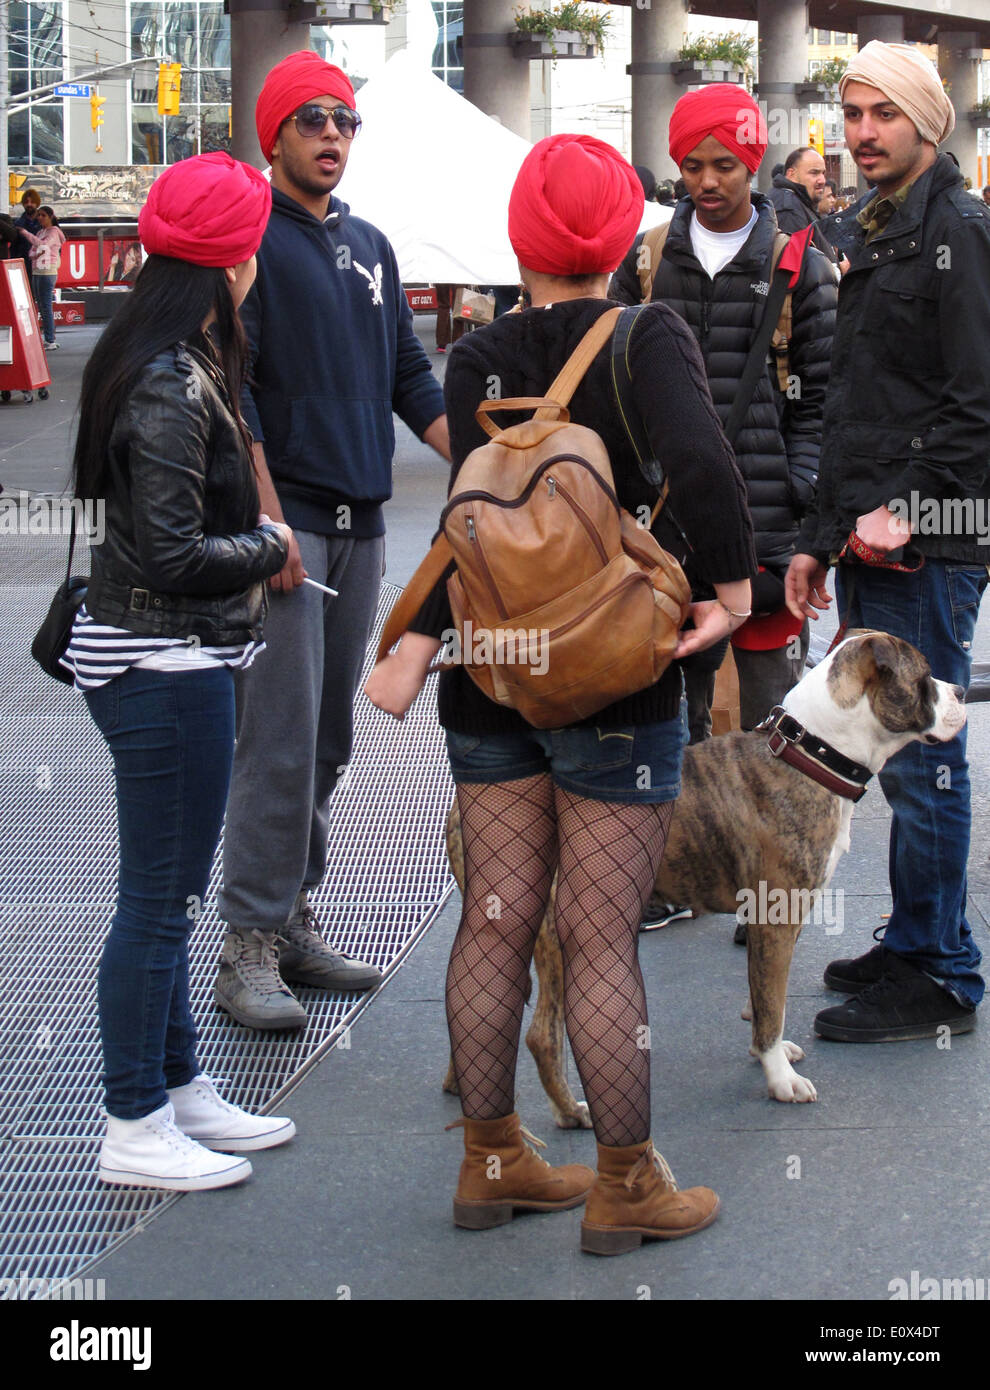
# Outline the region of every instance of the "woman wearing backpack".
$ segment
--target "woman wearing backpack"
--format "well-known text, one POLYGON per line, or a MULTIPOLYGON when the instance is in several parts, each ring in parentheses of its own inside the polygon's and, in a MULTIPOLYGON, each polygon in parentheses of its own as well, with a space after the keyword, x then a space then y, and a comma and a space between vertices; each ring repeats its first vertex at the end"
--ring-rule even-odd
MULTIPOLYGON (((646 1002, 637 957, 638 922, 652 889, 679 786, 684 727, 681 670, 675 662, 653 686, 618 700, 581 724, 553 730, 533 728, 514 710, 488 699, 458 665, 440 675, 438 699, 458 801, 465 854, 464 909, 448 969, 446 1001, 453 1059, 464 1114, 465 1152, 455 1203, 455 1222, 477 1228, 498 1224, 516 1206, 550 1210, 587 1203, 582 1248, 605 1254, 632 1248, 644 1232, 661 1239, 691 1234, 715 1220, 719 1198, 707 1187, 680 1192, 650 1138, 650 1061, 646 1002), (578 1165, 553 1170, 524 1144, 514 1107, 515 1065, 532 953, 555 870, 558 875, 555 918, 565 966, 565 1020, 598 1140, 598 1173, 578 1165)), ((465 455, 487 441, 474 410, 491 397, 541 397, 597 317, 615 307, 606 298, 608 278, 634 236, 644 209, 641 182, 614 148, 588 136, 561 135, 538 142, 522 165, 509 205, 509 233, 533 307, 478 330, 456 346, 448 363, 445 392, 453 458, 451 493, 465 455)), ((694 569, 715 587, 716 601, 691 605, 696 629, 681 636, 676 658, 722 639, 748 618, 755 559, 743 483, 714 411, 699 352, 689 328, 664 305, 645 308, 634 326, 628 349, 634 399, 653 450, 670 479, 669 506, 692 546, 694 569)), ((641 474, 617 408, 611 381, 610 344, 592 362, 569 402, 572 422, 595 429, 607 448, 620 504, 634 514, 651 510, 657 494, 641 474)), ((412 703, 453 619, 441 581, 396 650, 377 665, 365 689, 373 703, 400 718, 412 703)))

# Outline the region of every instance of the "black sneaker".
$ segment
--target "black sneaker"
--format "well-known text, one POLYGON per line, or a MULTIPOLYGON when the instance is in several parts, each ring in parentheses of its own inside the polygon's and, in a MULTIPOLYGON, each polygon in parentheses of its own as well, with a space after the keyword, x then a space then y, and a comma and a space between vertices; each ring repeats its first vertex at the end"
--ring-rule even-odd
POLYGON ((647 904, 639 928, 639 932, 646 932, 662 929, 674 921, 693 917, 693 910, 689 907, 667 902, 652 894, 647 904))
POLYGON ((936 1037, 940 1028, 947 1027, 951 1034, 968 1032, 976 1026, 976 1008, 958 1004, 954 997, 928 976, 894 953, 885 951, 882 977, 839 1006, 820 1012, 813 1023, 816 1033, 825 1038, 845 1042, 882 1042, 936 1037))
POLYGON ((824 982, 827 987, 850 995, 858 993, 867 986, 879 980, 883 973, 883 961, 885 950, 882 939, 886 927, 882 926, 874 930, 873 937, 879 943, 861 957, 836 960, 830 963, 824 973, 824 982))

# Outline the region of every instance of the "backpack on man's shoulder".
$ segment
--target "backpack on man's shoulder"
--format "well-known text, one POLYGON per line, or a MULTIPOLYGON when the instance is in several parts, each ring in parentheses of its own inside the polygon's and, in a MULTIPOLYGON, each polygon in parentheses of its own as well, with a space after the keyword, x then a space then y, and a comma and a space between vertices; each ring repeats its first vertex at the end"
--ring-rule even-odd
POLYGON ((466 456, 441 519, 442 532, 390 615, 377 653, 380 661, 403 632, 453 557, 457 569, 446 583, 456 632, 457 657, 478 687, 495 702, 515 708, 534 728, 560 727, 585 719, 617 700, 654 684, 669 663, 690 606, 690 588, 678 562, 619 504, 606 448, 597 432, 571 422, 567 405, 591 362, 610 339, 622 309, 601 313, 543 397, 482 401, 475 417, 492 439, 466 456), (536 413, 523 423, 500 431, 489 416, 496 411, 529 409, 536 413))
MULTIPOLYGON (((669 222, 647 229, 637 248, 637 270, 642 303, 649 303, 652 299, 653 288, 670 226, 669 222)), ((789 341, 792 330, 792 297, 790 293, 785 298, 770 344, 776 369, 777 383, 780 391, 786 393, 789 385, 789 341)), ((779 231, 775 234, 770 277, 771 281, 790 239, 787 234, 779 231)))

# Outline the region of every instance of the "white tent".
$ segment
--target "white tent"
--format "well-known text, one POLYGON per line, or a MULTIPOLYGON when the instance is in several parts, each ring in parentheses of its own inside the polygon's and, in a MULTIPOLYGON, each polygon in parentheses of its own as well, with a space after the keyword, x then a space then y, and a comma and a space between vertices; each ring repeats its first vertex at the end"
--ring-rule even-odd
MULTIPOLYGON (((383 229, 395 248, 402 280, 407 283, 514 284, 518 278, 517 263, 507 236, 507 206, 512 185, 530 144, 475 107, 400 50, 356 95, 364 124, 353 146, 337 193, 355 214, 383 229)), ((671 210, 645 204, 643 227, 666 220, 671 210)))

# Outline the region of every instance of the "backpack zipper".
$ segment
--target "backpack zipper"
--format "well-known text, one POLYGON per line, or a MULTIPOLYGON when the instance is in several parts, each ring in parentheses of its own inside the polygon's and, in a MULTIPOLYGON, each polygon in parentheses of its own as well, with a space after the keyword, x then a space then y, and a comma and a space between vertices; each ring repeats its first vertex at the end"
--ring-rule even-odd
POLYGON ((617 594, 631 585, 643 582, 650 583, 647 575, 640 573, 627 575, 616 587, 600 597, 591 605, 578 615, 559 627, 550 631, 549 637, 551 641, 570 630, 610 600, 617 594))
POLYGON ((473 515, 467 514, 465 518, 465 524, 469 542, 477 546, 477 558, 479 567, 482 573, 500 618, 504 620, 508 619, 508 612, 497 587, 487 561, 484 551, 477 533, 473 515))
POLYGON ((601 488, 618 512, 621 506, 615 492, 600 476, 594 468, 579 456, 567 453, 554 456, 544 461, 534 473, 524 489, 515 499, 507 500, 483 490, 475 489, 452 495, 441 514, 439 526, 443 527, 452 508, 461 503, 474 500, 482 500, 504 508, 517 508, 525 503, 546 471, 555 464, 565 461, 574 462, 585 468, 594 480, 601 488))
POLYGON ((549 495, 552 499, 557 491, 565 500, 577 516, 586 531, 591 542, 596 550, 603 565, 608 564, 608 555, 594 526, 586 512, 558 480, 548 475, 547 479, 549 495))

